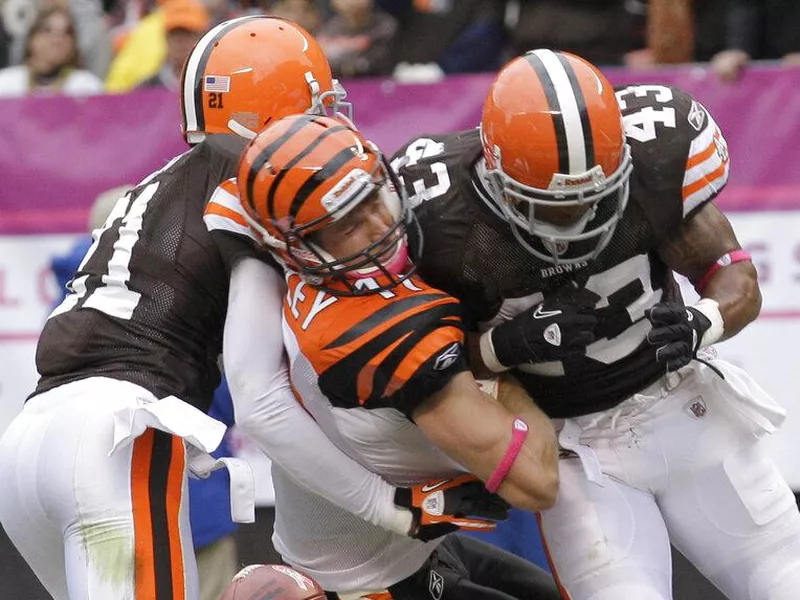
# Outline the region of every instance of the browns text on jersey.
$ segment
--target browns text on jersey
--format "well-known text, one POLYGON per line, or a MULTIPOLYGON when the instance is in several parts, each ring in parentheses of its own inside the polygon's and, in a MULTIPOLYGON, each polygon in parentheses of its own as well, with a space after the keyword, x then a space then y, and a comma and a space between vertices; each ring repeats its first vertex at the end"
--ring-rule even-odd
POLYGON ((685 93, 667 86, 632 86, 616 90, 634 166, 628 204, 608 246, 593 260, 558 266, 533 256, 517 242, 493 195, 478 173, 483 156, 479 131, 475 130, 423 137, 410 142, 396 154, 393 164, 398 167, 425 235, 425 250, 419 263, 420 275, 432 285, 456 296, 463 303, 469 328, 489 327, 560 291, 568 281, 575 281, 596 295, 602 318, 596 341, 588 346, 586 354, 564 361, 523 366, 518 372, 527 389, 549 416, 566 417, 598 411, 614 406, 665 374, 645 338, 649 327, 643 311, 661 301, 681 301, 672 274, 656 252, 657 246, 699 208, 713 199, 728 181, 729 161, 726 142, 715 122, 702 106, 685 93))

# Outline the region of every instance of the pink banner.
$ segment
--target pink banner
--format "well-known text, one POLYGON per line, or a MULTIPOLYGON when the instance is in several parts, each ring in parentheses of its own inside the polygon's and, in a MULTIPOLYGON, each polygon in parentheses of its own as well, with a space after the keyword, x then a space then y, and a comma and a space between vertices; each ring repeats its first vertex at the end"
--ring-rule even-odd
MULTIPOLYGON (((0 234, 85 231, 88 209, 97 193, 124 183, 135 183, 186 148, 179 134, 178 98, 163 91, 142 91, 131 94, 84 99, 44 98, 0 101, 0 234)), ((735 85, 722 83, 699 65, 643 72, 606 71, 616 84, 641 83, 672 84, 690 92, 712 112, 728 138, 733 162, 730 184, 719 200, 726 210, 778 210, 800 207, 800 145, 796 141, 800 132, 800 69, 784 70, 769 67, 753 68, 735 85)), ((356 121, 364 132, 389 153, 411 137, 426 132, 441 132, 476 127, 491 75, 451 77, 441 83, 428 85, 401 85, 389 80, 349 81, 346 86, 356 107, 356 121)))

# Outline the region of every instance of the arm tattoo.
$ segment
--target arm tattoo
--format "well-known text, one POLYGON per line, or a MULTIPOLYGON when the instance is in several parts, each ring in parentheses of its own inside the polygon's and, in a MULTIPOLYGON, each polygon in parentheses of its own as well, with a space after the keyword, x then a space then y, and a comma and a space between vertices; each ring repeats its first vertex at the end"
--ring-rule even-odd
POLYGON ((683 223, 658 249, 659 255, 672 270, 686 276, 692 281, 696 281, 703 276, 717 259, 724 254, 741 247, 728 220, 716 207, 709 203, 704 206, 691 218, 683 223))

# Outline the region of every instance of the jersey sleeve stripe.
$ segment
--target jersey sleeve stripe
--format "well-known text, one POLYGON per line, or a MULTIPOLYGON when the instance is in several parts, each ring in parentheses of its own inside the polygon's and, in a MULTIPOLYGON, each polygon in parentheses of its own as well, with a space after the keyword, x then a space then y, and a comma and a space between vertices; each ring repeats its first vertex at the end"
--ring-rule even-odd
POLYGON ((716 181, 722 178, 727 179, 727 169, 728 165, 726 163, 718 165, 718 168, 694 182, 683 187, 683 192, 684 202, 692 195, 703 189, 704 187, 709 186, 715 187, 714 185, 716 181))
POLYGON ((720 167, 705 178, 697 182, 691 186, 685 187, 683 192, 684 202, 683 211, 685 217, 699 206, 717 195, 723 188, 727 182, 729 174, 729 163, 725 161, 720 167))
POLYGON ((685 172, 683 182, 684 198, 688 195, 696 191, 696 186, 700 185, 705 181, 713 180, 716 173, 726 164, 716 152, 705 161, 685 172))
POLYGON ((719 128, 712 118, 707 114, 707 124, 691 143, 685 169, 682 191, 684 216, 689 214, 705 202, 709 201, 720 192, 727 182, 729 174, 730 164, 727 148, 727 144, 719 128))
POLYGON ((206 208, 205 215, 214 215, 229 219, 242 226, 247 226, 247 222, 242 214, 237 211, 218 203, 210 203, 206 208))
POLYGON ((716 148, 712 140, 705 149, 700 152, 689 157, 687 161, 686 168, 687 171, 701 164, 715 154, 716 148))
POLYGON ((215 214, 211 214, 207 213, 203 218, 206 225, 209 231, 225 231, 247 237, 255 242, 259 241, 250 227, 241 225, 231 218, 215 214))
POLYGON ((221 183, 218 188, 220 188, 229 194, 238 198, 238 188, 237 183, 235 178, 231 178, 221 183))
POLYGON ((238 196, 238 189, 236 185, 232 180, 228 180, 219 186, 214 192, 208 202, 207 207, 217 205, 225 207, 240 214, 244 220, 245 211, 238 196))

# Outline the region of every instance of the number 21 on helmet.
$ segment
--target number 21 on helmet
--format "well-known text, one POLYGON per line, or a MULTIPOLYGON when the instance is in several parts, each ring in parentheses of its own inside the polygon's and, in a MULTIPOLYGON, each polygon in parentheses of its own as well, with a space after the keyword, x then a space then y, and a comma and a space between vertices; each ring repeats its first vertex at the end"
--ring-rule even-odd
POLYGON ((341 112, 350 120, 350 104, 343 101, 347 93, 332 76, 329 64, 320 46, 310 34, 296 24, 280 18, 264 16, 248 16, 223 22, 207 32, 195 46, 184 66, 181 85, 182 132, 189 145, 201 143, 207 134, 234 133, 250 139, 271 121, 292 114, 303 113, 324 114, 341 112))

